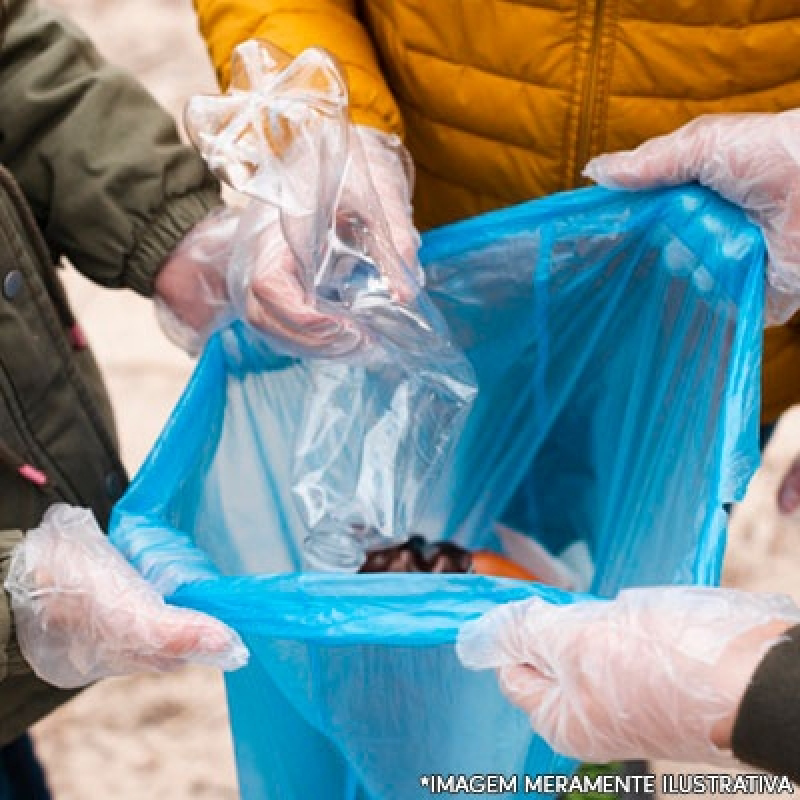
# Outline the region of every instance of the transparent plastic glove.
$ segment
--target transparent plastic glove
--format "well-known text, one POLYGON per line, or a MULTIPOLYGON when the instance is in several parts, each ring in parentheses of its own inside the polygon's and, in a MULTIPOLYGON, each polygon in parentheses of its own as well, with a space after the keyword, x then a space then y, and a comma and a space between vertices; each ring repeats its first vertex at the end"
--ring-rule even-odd
POLYGON ((259 231, 250 233, 258 237, 260 248, 252 270, 242 280, 234 279, 233 290, 237 303, 232 302, 229 273, 243 214, 237 209, 222 209, 214 212, 187 235, 159 273, 155 286, 156 317, 167 336, 191 355, 197 355, 211 334, 238 318, 245 320, 271 340, 281 342, 284 350, 298 355, 315 354, 339 355, 353 350, 356 337, 347 330, 344 322, 319 312, 310 305, 297 276, 297 263, 284 237, 277 210, 267 212, 258 220, 259 231))
POLYGON ((205 342, 212 333, 232 320, 233 311, 227 286, 227 275, 239 222, 239 213, 233 209, 220 209, 213 212, 186 235, 160 271, 155 282, 155 300, 157 318, 165 334, 176 344, 192 355, 197 355, 205 342))
MULTIPOLYGON (((373 239, 374 256, 381 264, 393 296, 401 302, 410 303, 424 284, 424 274, 418 260, 418 252, 421 240, 413 222, 411 198, 414 181, 414 168, 411 158, 398 136, 363 126, 350 125, 348 130, 349 152, 349 164, 344 177, 343 190, 337 214, 340 221, 342 217, 360 220, 362 231, 369 231, 373 239)), ((347 229, 339 225, 338 235, 344 246, 354 246, 346 238, 347 229)))
POLYGON ((61 504, 49 508, 39 527, 31 531, 12 552, 5 588, 10 593, 12 610, 21 652, 37 675, 49 683, 64 688, 82 687, 103 677, 146 671, 167 671, 190 663, 210 665, 229 671, 245 665, 248 654, 237 634, 216 620, 197 612, 168 606, 115 549, 99 529, 90 511, 61 504))
POLYGON ((381 199, 382 207, 394 246, 415 282, 414 290, 424 286, 425 276, 418 259, 421 238, 413 222, 412 194, 415 178, 413 161, 398 136, 387 134, 365 126, 353 126, 351 139, 357 134, 364 152, 370 178, 376 192, 381 199))
POLYGON ((417 257, 420 238, 411 220, 409 163, 399 140, 370 129, 351 126, 347 168, 334 217, 330 249, 324 260, 328 274, 315 270, 308 244, 317 234, 309 229, 309 217, 295 218, 274 206, 256 202, 245 212, 238 236, 238 245, 227 283, 236 316, 247 321, 268 339, 275 350, 292 356, 336 358, 355 356, 375 340, 353 312, 359 301, 348 298, 348 286, 343 286, 367 236, 372 239, 376 263, 383 265, 384 284, 372 296, 402 305, 414 302, 423 280, 417 257), (373 181, 380 187, 382 202, 378 203, 373 181))
POLYGON ((584 173, 599 184, 611 188, 641 189, 696 181, 715 190, 727 199, 743 208, 764 233, 768 252, 767 324, 779 324, 789 319, 800 306, 800 110, 773 114, 708 115, 698 118, 674 133, 651 140, 632 151, 600 156, 589 162, 584 173))
POLYGON ((366 319, 377 305, 412 305, 423 281, 417 257, 419 237, 412 221, 410 199, 414 170, 399 138, 348 123, 348 92, 338 65, 326 51, 310 49, 293 59, 267 42, 249 41, 239 46, 233 56, 231 86, 224 96, 195 96, 187 107, 187 127, 197 147, 215 173, 237 191, 252 198, 243 219, 228 281, 229 294, 238 313, 268 335, 273 348, 288 355, 338 357, 356 352, 372 342, 366 319), (301 333, 315 333, 324 343, 295 341, 301 333), (287 317, 286 308, 298 312, 287 317))
POLYGON ((593 763, 633 758, 662 758, 685 762, 730 763, 730 733, 739 702, 758 663, 789 626, 800 622, 800 611, 787 596, 749 594, 733 590, 677 588, 625 590, 613 601, 580 602, 574 605, 554 606, 538 598, 498 608, 463 628, 457 647, 459 657, 469 669, 498 668, 500 685, 511 701, 529 714, 534 729, 559 753, 593 763))

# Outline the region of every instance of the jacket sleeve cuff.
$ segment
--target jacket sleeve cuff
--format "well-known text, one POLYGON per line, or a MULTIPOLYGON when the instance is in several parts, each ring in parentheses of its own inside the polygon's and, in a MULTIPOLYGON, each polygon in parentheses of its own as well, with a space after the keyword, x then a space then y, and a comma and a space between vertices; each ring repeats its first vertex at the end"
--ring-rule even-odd
POLYGON ((795 783, 800 782, 800 762, 797 757, 796 743, 800 738, 800 703, 797 698, 800 691, 800 624, 788 630, 785 639, 769 650, 755 671, 739 707, 733 730, 733 751, 736 757, 744 762, 779 775, 788 775, 795 783))
POLYGON ((151 217, 149 224, 135 234, 136 246, 128 258, 124 275, 125 285, 143 296, 149 297, 153 295, 155 278, 171 254, 186 235, 213 210, 222 204, 217 187, 214 185, 195 190, 183 195, 170 197, 151 217))

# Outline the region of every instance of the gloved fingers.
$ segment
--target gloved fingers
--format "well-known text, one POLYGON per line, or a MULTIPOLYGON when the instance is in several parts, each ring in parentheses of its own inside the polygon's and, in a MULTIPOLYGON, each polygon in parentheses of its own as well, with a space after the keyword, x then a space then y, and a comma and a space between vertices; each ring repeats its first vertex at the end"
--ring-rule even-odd
POLYGON ((356 125, 351 128, 351 133, 358 137, 358 143, 361 148, 379 185, 392 185, 398 188, 398 195, 404 198, 406 206, 410 208, 411 198, 413 191, 415 176, 413 160, 399 136, 366 126, 356 125))
POLYGON ((456 645, 456 652, 463 665, 470 669, 496 669, 533 663, 538 658, 536 633, 529 630, 528 620, 538 620, 541 625, 549 615, 553 607, 540 598, 535 597, 528 600, 499 606, 473 621, 468 622, 461 628, 456 645))
MULTIPOLYGON (((502 668, 498 673, 498 682, 501 689, 510 702, 528 715, 532 727, 555 751, 572 758, 596 762, 611 761, 622 756, 621 750, 610 755, 602 751, 603 738, 598 729, 603 713, 591 707, 591 699, 586 703, 575 702, 573 698, 564 694, 566 687, 553 674, 547 675, 528 665, 502 668)), ((578 691, 578 687, 567 684, 570 691, 578 691)), ((638 754, 625 753, 632 758, 638 754)))
POLYGON ((550 606, 537 599, 501 607, 464 627, 459 638, 458 653, 466 667, 501 667, 497 680, 511 701, 529 714, 533 728, 560 753, 585 760, 609 760, 628 757, 655 757, 728 763, 726 734, 745 687, 766 650, 780 639, 787 627, 800 621, 800 609, 786 596, 756 595, 730 590, 673 587, 625 590, 615 600, 550 606))
POLYGON ((301 285, 292 265, 254 278, 247 294, 245 316, 249 323, 268 337, 278 342, 282 350, 298 356, 316 355, 339 356, 353 353, 362 343, 362 335, 346 320, 322 313, 310 305, 306 292, 301 285))
POLYGON ((20 641, 23 653, 39 676, 53 684, 65 688, 75 688, 105 677, 123 675, 139 672, 170 671, 189 664, 200 664, 224 670, 236 670, 248 662, 248 652, 238 635, 222 623, 198 612, 168 606, 160 600, 149 598, 148 602, 120 599, 102 611, 84 608, 84 619, 60 611, 50 615, 47 630, 47 639, 44 643, 28 638, 20 641))
POLYGON ((800 609, 788 595, 750 592, 741 590, 704 587, 673 587, 638 588, 622 590, 615 600, 599 604, 613 620, 622 620, 621 632, 631 630, 633 625, 644 637, 656 637, 671 630, 671 636, 663 640, 678 644, 695 657, 710 663, 717 659, 727 642, 749 631, 771 623, 777 619, 800 622, 800 609), (715 636, 703 636, 702 631, 714 630, 715 636))
POLYGON ((498 683, 501 690, 511 703, 531 715, 544 706, 546 701, 554 692, 558 694, 558 683, 534 667, 526 664, 512 666, 504 667, 498 670, 498 683))
POLYGON ((124 674, 134 669, 155 668, 165 662, 198 662, 233 670, 246 662, 246 651, 238 635, 220 622, 196 612, 169 607, 102 534, 90 511, 57 504, 49 509, 38 528, 31 531, 12 552, 5 587, 9 593, 21 651, 37 675, 54 685, 72 689, 106 676, 124 674))
POLYGON ((702 179, 706 175, 716 142, 716 127, 712 117, 700 117, 675 132, 648 140, 634 150, 596 156, 586 165, 583 174, 599 185, 609 188, 632 189, 642 189, 678 185, 702 179))
POLYGON ((366 207, 361 196, 345 192, 336 217, 336 240, 337 250, 357 259, 363 257, 374 263, 377 269, 383 277, 394 300, 409 305, 424 284, 424 275, 417 259, 420 239, 408 216, 396 212, 385 197, 381 208, 376 202, 366 207))
POLYGON ((158 609, 150 604, 137 607, 120 600, 115 607, 100 611, 89 606, 53 610, 45 615, 32 615, 25 607, 15 610, 20 649, 33 670, 42 679, 60 688, 76 688, 106 677, 153 671, 170 671, 189 664, 199 664, 228 671, 239 669, 247 663, 249 655, 239 636, 223 624, 203 614, 169 607, 162 603, 158 609))
POLYGON ((414 225, 411 199, 414 177, 413 162, 399 138, 364 126, 354 126, 352 130, 355 141, 353 157, 356 161, 355 169, 351 170, 345 185, 344 202, 348 203, 348 191, 357 199, 355 209, 366 201, 366 207, 359 209, 394 249, 399 260, 386 253, 381 260, 391 282, 395 297, 399 302, 410 303, 424 284, 424 274, 417 259, 421 239, 414 225), (360 168, 358 162, 362 157, 365 165, 360 168), (363 175, 366 184, 359 185, 363 175))
POLYGON ((612 188, 641 189, 696 181, 713 189, 729 201, 740 206, 763 231, 768 253, 767 270, 768 285, 767 324, 782 324, 800 308, 800 111, 795 110, 774 114, 748 114, 708 115, 697 119, 671 134, 650 140, 632 151, 600 156, 587 165, 584 173, 600 184, 612 188))
POLYGON ((405 304, 410 304, 425 285, 425 275, 417 257, 421 241, 419 234, 411 221, 410 215, 398 213, 391 207, 387 212, 387 221, 393 244, 399 259, 387 259, 388 266, 387 271, 395 300, 405 304))
POLYGON ((278 352, 300 357, 328 356, 334 357, 351 353, 360 346, 362 337, 349 322, 316 307, 312 289, 302 280, 302 266, 289 245, 279 209, 254 203, 243 218, 239 231, 242 241, 234 254, 228 278, 229 291, 237 314, 267 339, 278 352))
POLYGON ((575 644, 591 631, 601 640, 598 645, 585 651, 585 656, 616 649, 622 655, 631 653, 634 646, 669 646, 702 663, 714 664, 728 642, 741 634, 779 619, 800 621, 800 611, 790 598, 782 595, 752 594, 740 591, 689 587, 664 587, 653 589, 631 589, 622 591, 613 601, 585 601, 564 605, 553 605, 538 597, 497 607, 461 628, 456 647, 458 656, 467 668, 482 669, 527 664, 546 674, 558 655, 573 652, 575 644), (715 630, 715 636, 705 635, 706 630, 715 630))
POLYGON ((147 616, 142 631, 138 632, 139 642, 133 642, 132 651, 143 665, 150 664, 155 665, 172 662, 180 664, 199 663, 225 670, 234 670, 246 665, 248 658, 248 653, 237 633, 222 623, 202 613, 164 605, 147 616))

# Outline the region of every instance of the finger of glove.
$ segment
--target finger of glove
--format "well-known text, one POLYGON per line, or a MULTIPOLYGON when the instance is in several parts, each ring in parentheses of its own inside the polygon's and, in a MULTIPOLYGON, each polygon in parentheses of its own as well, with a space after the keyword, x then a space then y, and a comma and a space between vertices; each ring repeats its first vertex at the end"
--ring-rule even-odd
POLYGON ((237 633, 222 623, 202 613, 165 606, 156 614, 152 614, 146 626, 147 634, 142 644, 142 650, 148 651, 148 658, 153 664, 173 661, 184 663, 198 663, 224 670, 234 670, 246 665, 249 653, 237 633))
POLYGON ((68 688, 84 685, 99 678, 142 671, 172 669, 188 663, 196 663, 228 670, 237 669, 247 662, 247 651, 237 634, 218 621, 197 612, 169 607, 152 594, 133 590, 103 597, 83 596, 81 605, 70 603, 75 599, 72 594, 58 599, 69 601, 49 607, 47 614, 33 619, 25 608, 16 615, 23 652, 31 665, 41 677, 56 685, 68 688))
POLYGON ((305 292, 292 270, 277 270, 264 278, 256 278, 251 285, 247 300, 247 319, 250 324, 278 343, 284 345, 283 349, 295 355, 309 355, 318 354, 341 355, 353 352, 360 346, 362 337, 356 329, 346 321, 319 312, 309 304, 305 292))
POLYGON ((378 172, 380 183, 377 183, 377 202, 372 210, 374 216, 380 214, 383 218, 394 248, 412 272, 416 272, 418 264, 418 254, 421 238, 413 222, 413 210, 407 192, 407 188, 396 175, 387 174, 386 169, 378 172), (387 175, 382 180, 381 175, 387 175))
POLYGON ((159 595, 138 574, 104 536, 90 511, 58 504, 48 510, 39 527, 31 531, 12 552, 6 586, 9 591, 21 651, 38 675, 52 684, 66 688, 81 686, 106 675, 119 674, 149 662, 180 656, 228 669, 242 664, 243 649, 236 635, 214 620, 185 611, 167 609, 159 595))
POLYGON ((192 663, 233 671, 247 664, 248 653, 237 634, 220 623, 204 615, 160 605, 157 609, 150 605, 136 607, 120 601, 115 608, 91 609, 81 626, 76 624, 48 629, 26 623, 26 615, 22 614, 19 641, 24 656, 39 677, 51 684, 63 688, 77 688, 106 677, 156 671, 170 671, 192 663))
POLYGON ((546 699, 559 691, 558 684, 535 668, 529 665, 524 664, 500 668, 497 673, 500 689, 510 702, 530 715, 542 707, 545 703, 546 699))
POLYGON ((358 171, 354 172, 348 187, 354 196, 366 202, 366 208, 360 210, 372 218, 373 225, 383 234, 387 231, 394 249, 399 257, 399 263, 387 256, 383 265, 388 274, 397 298, 402 302, 410 302, 424 283, 424 275, 418 262, 418 253, 421 240, 412 220, 411 192, 413 183, 413 163, 398 138, 366 127, 355 126, 353 130, 363 151, 370 182, 362 188, 358 186, 358 171), (379 223, 378 216, 383 217, 386 229, 379 223))
POLYGON ((463 665, 470 669, 495 669, 523 664, 541 664, 542 654, 538 649, 548 647, 537 634, 535 622, 529 626, 529 621, 541 621, 550 615, 549 605, 538 597, 518 603, 512 603, 493 609, 481 617, 465 624, 460 631, 456 646, 456 652, 463 665))
POLYGON ((95 675, 125 674, 139 670, 158 670, 170 665, 174 667, 190 663, 196 663, 228 670, 237 669, 247 663, 247 651, 237 634, 219 621, 198 612, 170 607, 160 600, 142 603, 134 597, 128 599, 123 597, 114 604, 107 603, 93 609, 93 616, 88 617, 82 628, 71 632, 70 651, 75 656, 80 652, 83 656, 73 657, 72 661, 87 671, 87 664, 94 662, 91 672, 95 675))
POLYGON ((608 188, 641 189, 678 185, 697 180, 710 186, 714 185, 716 172, 715 147, 719 122, 714 117, 702 117, 673 133, 648 140, 634 150, 598 156, 591 160, 584 169, 584 175, 600 185, 608 188))
POLYGON ((583 759, 597 749, 598 727, 587 715, 592 711, 588 708, 581 708, 562 693, 570 687, 561 684, 552 677, 544 675, 534 668, 525 665, 502 668, 498 673, 498 682, 501 689, 510 702, 528 715, 533 730, 544 739, 552 749, 566 756, 583 759))
POLYGON ((258 238, 260 249, 257 260, 247 276, 247 300, 256 299, 273 316, 278 327, 299 334, 309 331, 322 335, 336 332, 341 322, 334 317, 321 312, 312 305, 309 295, 301 277, 301 267, 285 239, 280 224, 270 223, 258 238))
POLYGON ((421 239, 408 214, 394 206, 389 206, 387 210, 387 221, 394 248, 399 258, 389 260, 387 271, 391 285, 397 299, 401 302, 410 303, 425 284, 425 276, 418 259, 418 255, 421 239))

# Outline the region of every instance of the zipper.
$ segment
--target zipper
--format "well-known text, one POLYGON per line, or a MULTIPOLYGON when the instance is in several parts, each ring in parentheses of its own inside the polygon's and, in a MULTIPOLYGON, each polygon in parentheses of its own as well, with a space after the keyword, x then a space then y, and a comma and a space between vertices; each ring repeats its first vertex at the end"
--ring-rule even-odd
POLYGON ((572 177, 573 185, 577 187, 586 184, 586 180, 582 175, 582 171, 591 156, 593 118, 596 110, 597 75, 602 53, 603 18, 607 0, 595 0, 589 56, 586 76, 584 83, 576 145, 574 173, 572 177))

